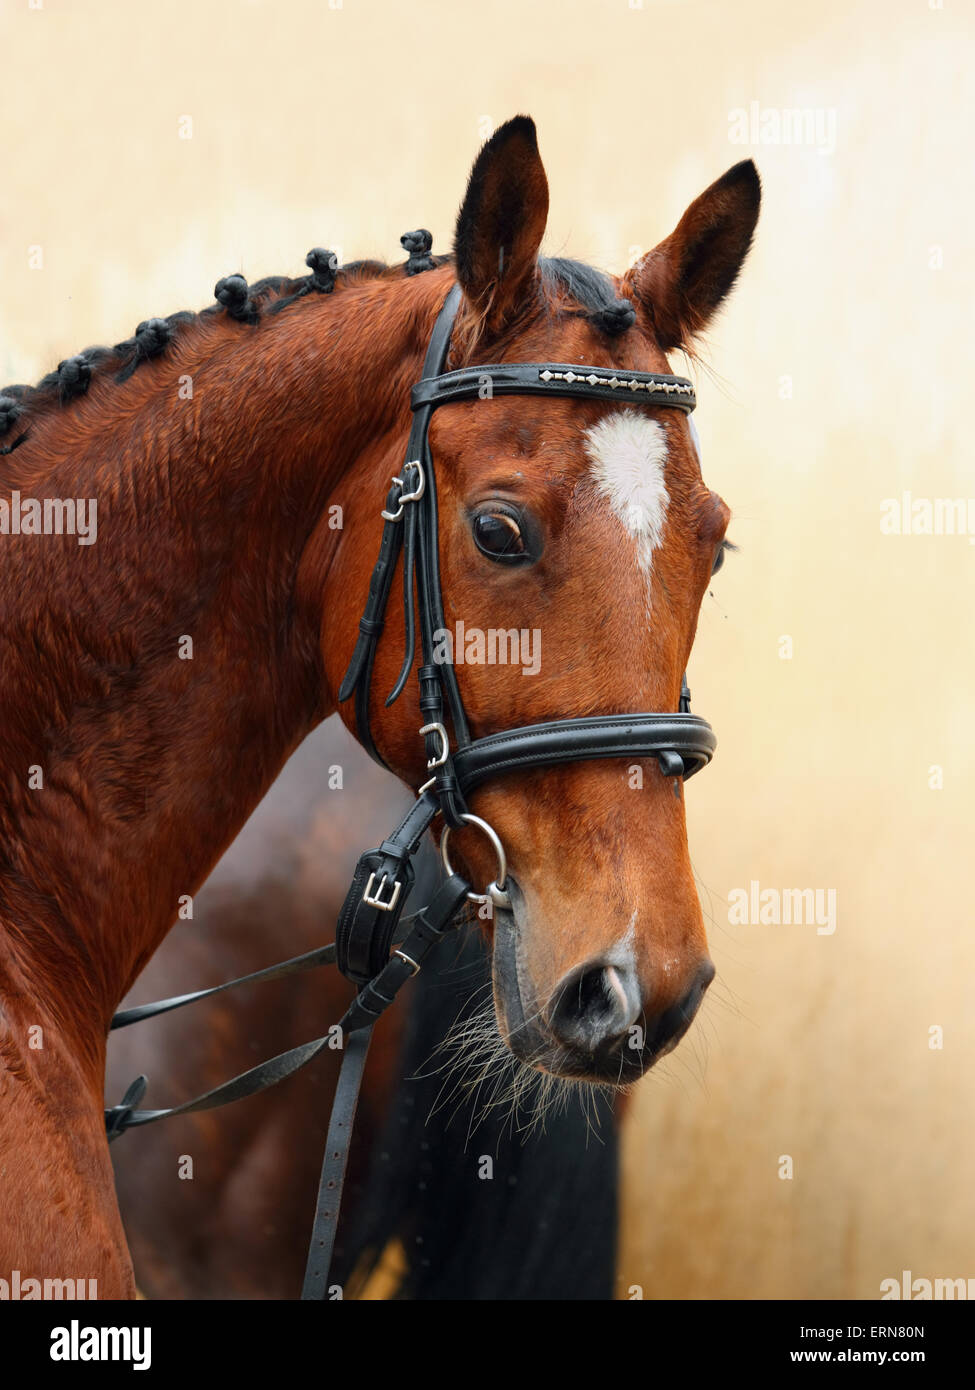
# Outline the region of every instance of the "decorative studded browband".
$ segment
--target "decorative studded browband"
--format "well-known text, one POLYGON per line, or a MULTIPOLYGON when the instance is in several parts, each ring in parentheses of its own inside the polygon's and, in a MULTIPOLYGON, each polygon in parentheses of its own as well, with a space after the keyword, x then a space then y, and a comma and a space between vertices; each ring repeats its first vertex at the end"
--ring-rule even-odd
POLYGON ((466 368, 422 379, 412 389, 412 410, 417 411, 427 406, 434 407, 454 401, 498 395, 584 396, 588 398, 616 400, 629 395, 643 404, 677 407, 689 413, 696 407, 693 384, 679 377, 641 373, 620 374, 602 369, 562 364, 499 364, 466 368))

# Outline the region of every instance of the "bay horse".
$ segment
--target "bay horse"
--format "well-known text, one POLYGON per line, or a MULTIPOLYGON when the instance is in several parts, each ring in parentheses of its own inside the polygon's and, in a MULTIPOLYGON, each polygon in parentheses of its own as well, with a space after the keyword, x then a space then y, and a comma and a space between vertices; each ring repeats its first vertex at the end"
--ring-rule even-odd
MULTIPOLYGON (((730 291, 751 244, 761 195, 753 163, 737 164, 694 201, 669 237, 616 280, 577 263, 540 257, 549 196, 532 120, 519 116, 498 129, 477 157, 458 218, 453 257, 431 257, 426 236, 412 237, 406 267, 364 262, 338 269, 326 251, 309 253, 310 277, 247 284, 240 275, 219 281, 212 309, 142 322, 131 340, 69 358, 34 388, 8 388, 0 398, 4 456, 0 465, 0 706, 5 730, 0 791, 0 1157, 7 1219, 0 1234, 0 1268, 96 1280, 100 1297, 132 1297, 135 1283, 111 1179, 102 1100, 107 1029, 118 1003, 299 741, 336 707, 372 565, 377 509, 409 429, 409 399, 432 328, 454 283, 461 296, 447 367, 484 360, 584 362, 613 371, 667 372, 667 351, 690 347, 730 291)), ((522 397, 439 409, 429 435, 440 469, 440 561, 449 627, 535 631, 545 639, 540 671, 475 663, 463 674, 466 709, 477 734, 600 710, 676 710, 701 600, 722 551, 730 510, 704 483, 692 432, 680 411, 522 397)), ((484 926, 494 942, 494 1005, 499 1038, 528 1066, 604 1086, 620 1081, 632 1027, 654 1042, 639 1053, 644 1069, 678 1043, 713 975, 687 849, 682 784, 648 759, 644 770, 596 760, 513 774, 479 789, 472 803, 508 846, 513 905, 484 926)), ((391 626, 378 648, 369 717, 384 762, 414 788, 428 776, 416 729, 424 722, 415 686, 386 708, 405 650, 391 626)), ((453 853, 482 884, 494 870, 489 848, 468 831, 454 835, 453 853)))

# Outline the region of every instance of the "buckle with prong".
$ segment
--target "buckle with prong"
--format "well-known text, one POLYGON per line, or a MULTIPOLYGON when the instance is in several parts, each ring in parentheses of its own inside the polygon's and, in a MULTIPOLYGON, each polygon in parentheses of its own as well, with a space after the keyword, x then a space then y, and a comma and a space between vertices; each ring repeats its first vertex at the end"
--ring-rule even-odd
POLYGON ((449 739, 444 725, 439 722, 427 723, 419 729, 420 736, 424 736, 431 733, 437 733, 441 740, 441 750, 437 755, 427 761, 427 769, 432 770, 444 765, 447 761, 449 756, 449 739))
POLYGON ((420 460, 410 460, 404 466, 404 473, 407 468, 417 469, 417 479, 416 484, 412 491, 406 493, 402 490, 405 486, 403 477, 397 475, 392 478, 392 482, 398 485, 401 489, 398 501, 398 509, 394 514, 384 509, 381 513, 382 518, 391 522, 398 521, 403 515, 406 503, 419 501, 425 493, 425 474, 420 460))
POLYGON ((394 956, 398 957, 411 968, 411 973, 414 977, 420 970, 420 964, 400 949, 396 949, 393 953, 394 956))
POLYGON ((382 911, 392 911, 398 902, 402 886, 400 880, 394 880, 391 896, 385 900, 381 896, 383 889, 387 882, 387 875, 383 874, 374 894, 372 890, 376 877, 375 873, 371 873, 363 894, 363 903, 382 911))

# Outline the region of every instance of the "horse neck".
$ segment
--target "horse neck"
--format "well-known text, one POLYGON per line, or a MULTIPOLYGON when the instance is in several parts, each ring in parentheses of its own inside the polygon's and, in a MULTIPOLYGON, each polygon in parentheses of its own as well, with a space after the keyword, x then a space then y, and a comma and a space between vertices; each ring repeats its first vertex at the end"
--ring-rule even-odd
POLYGON ((318 570, 326 574, 334 546, 325 521, 331 489, 392 438, 406 438, 409 384, 418 374, 422 348, 451 277, 445 270, 409 280, 387 277, 340 286, 330 298, 310 297, 251 328, 220 319, 193 325, 170 358, 140 368, 125 387, 96 379, 87 398, 38 421, 29 440, 9 460, 18 470, 7 485, 41 496, 97 498, 98 542, 82 549, 69 537, 2 538, 0 594, 0 705, 5 731, 0 784, 0 983, 8 998, 46 996, 61 1028, 83 1017, 87 1044, 98 1053, 109 1017, 125 991, 299 742, 331 708, 321 669, 322 602, 296 593, 299 566, 314 537, 318 570), (192 380, 192 397, 178 399, 176 383, 192 380), (39 769, 43 786, 29 786, 30 768, 39 769))

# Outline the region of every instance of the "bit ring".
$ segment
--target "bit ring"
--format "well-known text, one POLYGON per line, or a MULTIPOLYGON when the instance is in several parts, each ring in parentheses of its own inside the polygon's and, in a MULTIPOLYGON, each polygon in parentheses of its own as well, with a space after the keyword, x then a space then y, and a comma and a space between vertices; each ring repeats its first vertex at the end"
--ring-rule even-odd
MULTIPOLYGON (((460 817, 464 823, 473 825, 480 829, 490 841, 498 860, 498 874, 496 879, 480 894, 469 891, 467 895, 469 900, 482 904, 490 901, 494 906, 509 910, 511 906, 510 899, 505 890, 507 874, 507 864, 505 852, 501 840, 489 823, 477 816, 464 812, 460 817)), ((445 826, 440 842, 440 852, 444 867, 449 876, 454 873, 448 854, 447 846, 451 827, 445 826)))

